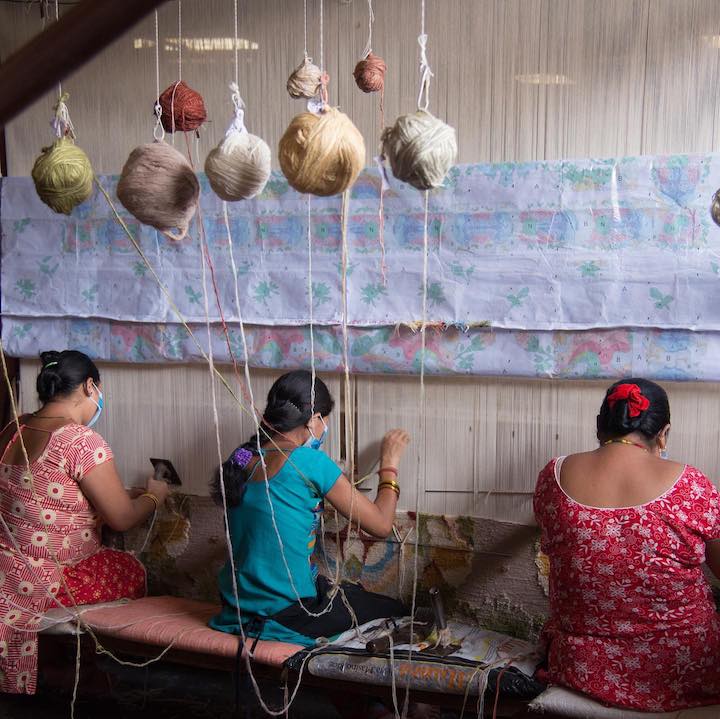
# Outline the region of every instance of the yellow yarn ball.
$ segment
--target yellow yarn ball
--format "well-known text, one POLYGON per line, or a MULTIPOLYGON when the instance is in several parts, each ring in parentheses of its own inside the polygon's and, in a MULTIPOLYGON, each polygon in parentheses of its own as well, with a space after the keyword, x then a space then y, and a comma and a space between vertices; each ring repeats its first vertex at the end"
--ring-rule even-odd
POLYGON ((365 148, 363 137, 348 116, 334 108, 328 108, 319 116, 309 113, 301 113, 293 119, 279 142, 279 162, 283 173, 291 186, 299 192, 322 196, 328 196, 344 192, 353 183, 364 166, 365 148))
POLYGON ((50 147, 43 148, 42 153, 35 162, 31 173, 38 195, 43 202, 56 212, 69 215, 75 207, 89 198, 92 193, 94 173, 89 158, 83 150, 75 145, 71 138, 64 137, 59 139, 50 147))

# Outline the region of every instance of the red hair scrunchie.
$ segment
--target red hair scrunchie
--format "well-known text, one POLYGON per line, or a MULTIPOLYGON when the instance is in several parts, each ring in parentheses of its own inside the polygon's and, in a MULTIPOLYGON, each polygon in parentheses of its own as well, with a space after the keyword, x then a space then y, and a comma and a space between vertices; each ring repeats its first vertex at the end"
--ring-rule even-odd
POLYGON ((635 418, 650 407, 650 401, 642 393, 638 385, 627 383, 618 385, 607 397, 608 404, 611 410, 619 400, 626 400, 628 407, 628 414, 631 418, 635 418))

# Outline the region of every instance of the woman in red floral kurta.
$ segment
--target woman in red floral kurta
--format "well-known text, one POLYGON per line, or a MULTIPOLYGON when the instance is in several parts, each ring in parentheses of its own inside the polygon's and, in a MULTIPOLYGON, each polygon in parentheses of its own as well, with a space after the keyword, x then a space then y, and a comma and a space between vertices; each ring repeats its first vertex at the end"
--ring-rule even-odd
POLYGON ((37 628, 46 609, 60 605, 88 604, 145 595, 145 571, 137 559, 123 552, 100 547, 100 525, 103 519, 116 529, 126 529, 146 518, 167 494, 166 484, 153 482, 147 495, 130 500, 115 471, 111 450, 102 437, 87 426, 98 416, 103 403, 97 367, 80 352, 42 353, 43 368, 38 379, 38 390, 43 406, 36 414, 21 417, 21 433, 13 423, 0 434, 0 692, 33 694, 36 687, 37 659, 37 628), (30 458, 30 472, 23 454, 23 442, 30 458))
POLYGON ((705 560, 717 572, 720 531, 720 496, 710 481, 696 468, 662 461, 669 425, 669 408, 664 390, 645 380, 629 379, 610 387, 597 420, 601 447, 592 452, 552 460, 540 473, 534 499, 535 513, 542 532, 542 550, 549 556, 551 617, 544 630, 548 645, 548 669, 550 681, 581 691, 604 703, 644 711, 674 711, 694 706, 720 703, 720 621, 701 567, 705 560))

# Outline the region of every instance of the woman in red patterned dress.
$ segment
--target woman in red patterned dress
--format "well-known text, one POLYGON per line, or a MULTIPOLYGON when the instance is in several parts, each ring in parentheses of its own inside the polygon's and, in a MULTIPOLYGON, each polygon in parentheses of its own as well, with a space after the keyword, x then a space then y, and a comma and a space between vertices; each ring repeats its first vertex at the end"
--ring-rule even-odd
POLYGON ((0 433, 0 692, 34 694, 37 674, 37 627, 46 609, 61 605, 87 604, 145 595, 145 568, 130 554, 101 547, 100 526, 102 522, 121 532, 145 520, 164 500, 168 491, 166 483, 149 479, 146 493, 131 499, 115 469, 112 452, 101 436, 89 428, 97 421, 103 406, 99 371, 84 353, 69 351, 41 353, 42 368, 36 382, 42 406, 38 412, 20 417, 20 433, 14 421, 0 433))
POLYGON ((633 377, 610 386, 597 417, 597 434, 600 446, 594 451, 553 459, 540 473, 534 499, 535 514, 542 531, 542 549, 550 558, 550 597, 551 615, 544 632, 548 645, 548 671, 551 682, 578 690, 608 705, 644 711, 672 711, 720 702, 720 622, 702 566, 705 561, 716 575, 720 574, 720 500, 715 486, 697 468, 664 460, 670 424, 669 404, 665 391, 655 383, 633 377))

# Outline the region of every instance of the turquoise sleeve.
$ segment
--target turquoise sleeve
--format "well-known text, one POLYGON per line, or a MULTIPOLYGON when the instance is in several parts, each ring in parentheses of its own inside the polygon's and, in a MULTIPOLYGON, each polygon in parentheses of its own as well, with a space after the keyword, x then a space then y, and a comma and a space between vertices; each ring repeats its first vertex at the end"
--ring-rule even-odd
POLYGON ((302 471, 312 482, 317 488, 323 497, 330 491, 342 473, 341 469, 324 451, 303 447, 295 450, 294 456, 300 455, 302 471))

